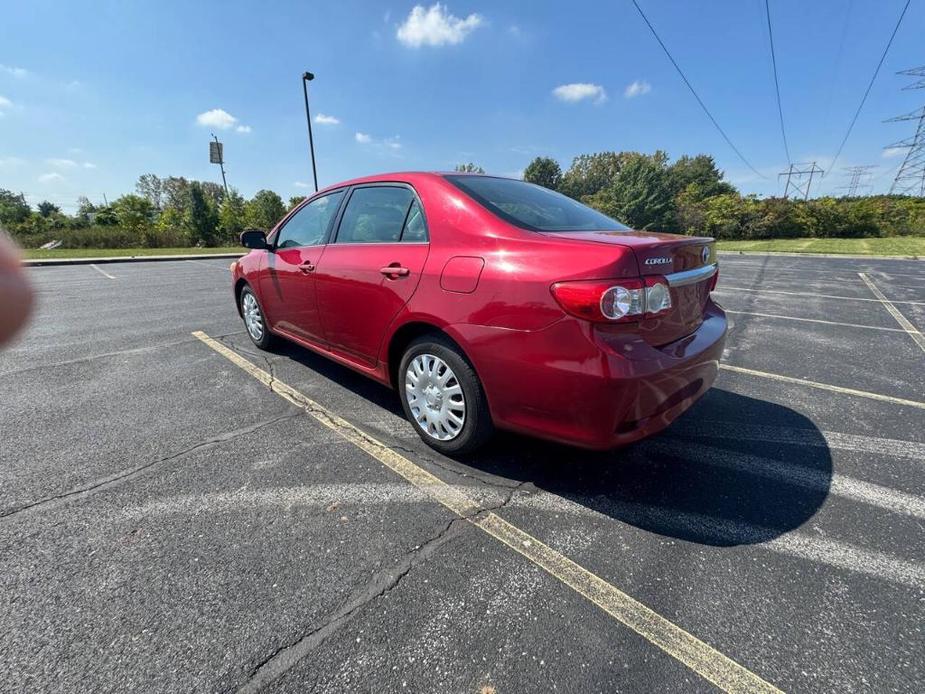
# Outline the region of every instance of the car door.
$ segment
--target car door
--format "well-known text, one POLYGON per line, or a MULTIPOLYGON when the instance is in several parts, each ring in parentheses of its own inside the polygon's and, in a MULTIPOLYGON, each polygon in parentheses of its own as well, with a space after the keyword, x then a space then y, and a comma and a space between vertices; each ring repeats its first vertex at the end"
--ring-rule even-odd
POLYGON ((384 333, 394 318, 410 298, 419 282, 429 248, 424 211, 413 190, 404 184, 371 184, 353 188, 341 216, 334 239, 327 246, 315 274, 321 320, 329 345, 350 358, 367 365, 375 365, 384 333))
POLYGON ((268 321, 273 330, 313 342, 325 342, 318 310, 314 273, 323 251, 345 191, 337 190, 314 199, 288 218, 278 231, 271 252, 267 253, 267 266, 260 278, 260 291, 268 321))

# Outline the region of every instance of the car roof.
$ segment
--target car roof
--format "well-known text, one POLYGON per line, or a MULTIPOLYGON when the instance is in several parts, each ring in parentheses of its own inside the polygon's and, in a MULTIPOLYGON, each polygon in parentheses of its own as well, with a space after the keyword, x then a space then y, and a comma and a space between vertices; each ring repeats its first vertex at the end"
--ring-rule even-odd
POLYGON ((507 177, 469 172, 445 171, 403 171, 374 174, 335 183, 325 187, 318 192, 320 193, 348 186, 380 182, 404 182, 413 184, 414 182, 437 178, 443 178, 447 176, 467 176, 480 177, 503 178, 507 177))

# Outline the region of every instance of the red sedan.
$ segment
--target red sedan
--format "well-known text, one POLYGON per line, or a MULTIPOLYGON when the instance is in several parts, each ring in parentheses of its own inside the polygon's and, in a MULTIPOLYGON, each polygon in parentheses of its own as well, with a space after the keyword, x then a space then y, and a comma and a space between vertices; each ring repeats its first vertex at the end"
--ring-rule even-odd
POLYGON ((254 229, 242 233, 242 243, 252 251, 233 265, 234 295, 252 341, 263 349, 282 336, 399 390, 404 411, 426 443, 443 453, 468 453, 486 441, 495 427, 594 449, 614 448, 660 431, 689 407, 714 383, 727 329, 724 311, 709 296, 719 277, 713 239, 634 231, 614 220, 557 192, 517 180, 470 174, 404 173, 367 177, 328 187, 294 209, 267 235, 254 229))

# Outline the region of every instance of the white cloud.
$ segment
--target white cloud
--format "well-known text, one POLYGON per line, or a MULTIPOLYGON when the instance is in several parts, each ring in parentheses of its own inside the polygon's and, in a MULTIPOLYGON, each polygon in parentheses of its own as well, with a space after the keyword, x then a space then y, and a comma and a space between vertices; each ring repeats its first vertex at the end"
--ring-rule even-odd
POLYGON ((64 181, 64 177, 60 173, 54 172, 43 174, 38 177, 38 181, 41 183, 48 183, 60 181, 64 181))
POLYGON ((318 113, 314 118, 315 123, 323 125, 336 125, 340 124, 340 120, 336 117, 328 115, 322 113, 318 113))
POLYGON ((555 97, 562 101, 569 102, 576 102, 587 99, 593 99, 597 104, 606 100, 606 93, 602 86, 590 83, 571 83, 558 86, 552 92, 555 97))
POLYGON ((237 125, 235 131, 239 133, 247 134, 252 132, 251 126, 247 125, 237 125))
POLYGON ((384 139, 382 143, 385 147, 395 150, 401 149, 402 145, 399 140, 399 136, 394 136, 396 137, 384 139))
POLYGON ((23 79, 29 76, 29 71, 23 68, 19 67, 11 66, 0 64, 0 71, 10 75, 18 79, 23 79))
POLYGON ((196 120, 197 124, 207 127, 213 127, 219 129, 229 129, 237 124, 238 119, 222 109, 216 108, 197 115, 196 120))
POLYGON ((7 97, 0 96, 0 116, 4 115, 4 110, 12 108, 13 104, 7 97))
POLYGON ((296 181, 292 184, 297 188, 302 188, 307 189, 312 188, 312 185, 306 182, 300 181, 296 181))
POLYGON ((51 166, 58 169, 65 169, 74 168, 78 166, 77 162, 70 159, 60 158, 52 158, 50 159, 46 159, 46 163, 51 166))
POLYGON ((449 13, 445 6, 436 3, 426 10, 422 5, 414 6, 404 23, 398 27, 396 35, 399 41, 409 47, 452 45, 459 44, 474 30, 484 24, 484 18, 474 13, 469 15, 463 20, 449 13))
POLYGON ((648 94, 651 90, 651 85, 647 82, 643 80, 635 80, 624 89, 624 96, 627 98, 633 98, 641 95, 648 94))
POLYGON ((86 169, 95 169, 97 168, 96 164, 89 162, 83 162, 82 166, 86 169))
POLYGON ((366 144, 372 142, 371 136, 365 133, 359 132, 355 132, 355 141, 362 144, 366 144))
POLYGON ((889 148, 885 148, 882 153, 882 158, 892 158, 896 157, 901 156, 906 152, 906 148, 896 147, 889 148))

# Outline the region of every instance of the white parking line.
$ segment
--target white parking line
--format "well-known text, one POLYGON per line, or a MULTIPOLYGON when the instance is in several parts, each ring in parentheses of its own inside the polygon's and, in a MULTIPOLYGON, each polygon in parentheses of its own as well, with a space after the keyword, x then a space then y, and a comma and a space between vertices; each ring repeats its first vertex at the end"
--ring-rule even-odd
POLYGON ((195 259, 188 259, 184 262, 188 262, 203 265, 219 271, 226 271, 231 272, 230 266, 226 265, 221 266, 213 264, 207 261, 203 261, 195 259))
MULTIPOLYGON (((748 292, 797 296, 809 298, 821 298, 852 301, 880 303, 878 299, 872 299, 864 297, 853 297, 837 295, 820 294, 813 292, 795 292, 779 290, 761 289, 722 285, 713 293, 727 294, 731 291, 743 291, 748 292)), ((894 301, 893 304, 918 305, 925 305, 925 301, 917 301, 905 300, 903 301, 894 301)))
MULTIPOLYGON (((598 496, 565 498, 550 492, 541 492, 515 495, 507 506, 539 513, 597 518, 612 522, 616 518, 621 522, 643 527, 657 525, 666 531, 691 535, 719 535, 736 544, 747 545, 891 582, 918 588, 925 586, 925 567, 918 563, 907 561, 835 540, 772 528, 660 506, 630 502, 598 496)), ((146 518, 182 514, 213 513, 244 513, 269 509, 322 509, 337 505, 331 512, 341 513, 348 507, 433 503, 439 503, 420 489, 401 482, 324 484, 265 489, 242 489, 234 491, 175 496, 124 509, 122 513, 131 518, 146 518)), ((482 494, 486 505, 494 505, 505 500, 500 490, 453 485, 459 493, 467 495, 482 494)), ((806 575, 816 575, 808 569, 806 575)))
POLYGON ((925 463, 925 444, 916 442, 877 437, 864 436, 831 431, 762 425, 728 421, 706 420, 682 420, 674 424, 665 434, 669 436, 675 435, 716 439, 717 438, 742 441, 756 441, 789 445, 810 446, 903 458, 925 463))
POLYGON ((925 410, 925 402, 916 401, 864 391, 816 382, 805 379, 760 371, 721 363, 718 368, 725 370, 784 382, 797 384, 838 393, 856 396, 900 405, 909 406, 925 410))
POLYGON ((892 328, 860 324, 813 319, 793 316, 787 316, 776 314, 772 314, 732 310, 723 308, 727 314, 748 315, 769 318, 794 321, 806 322, 848 327, 894 332, 906 332, 898 328, 892 328))
POLYGON ((925 338, 911 322, 906 319, 904 315, 898 311, 892 303, 863 272, 857 273, 887 310, 925 353, 925 338))
POLYGON ((99 267, 95 264, 90 264, 89 266, 101 274, 105 277, 112 280, 116 280, 116 277, 106 272, 99 267))
POLYGON ((831 493, 896 513, 919 519, 925 519, 925 498, 920 497, 836 473, 806 467, 801 465, 739 452, 731 452, 721 448, 684 441, 659 439, 648 442, 646 450, 665 453, 688 460, 692 455, 697 464, 713 465, 738 472, 755 475, 825 493, 831 493))

